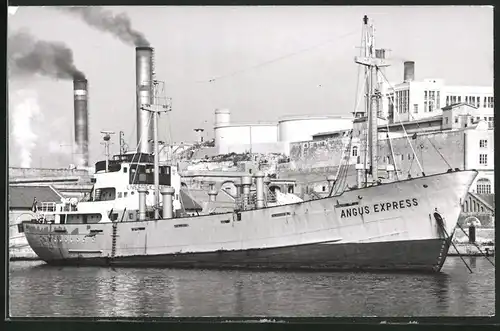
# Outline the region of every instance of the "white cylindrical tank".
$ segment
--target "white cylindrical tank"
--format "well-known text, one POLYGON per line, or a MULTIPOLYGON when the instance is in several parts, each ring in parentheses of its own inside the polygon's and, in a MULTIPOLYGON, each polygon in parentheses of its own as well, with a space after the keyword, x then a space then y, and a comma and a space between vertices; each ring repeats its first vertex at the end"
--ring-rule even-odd
POLYGON ((219 154, 225 154, 233 152, 238 153, 242 153, 246 151, 252 150, 263 144, 277 143, 277 125, 273 123, 256 123, 254 124, 231 124, 215 127, 215 143, 219 154))
POLYGON ((230 124, 230 111, 227 109, 216 109, 215 111, 214 130, 214 134, 215 146, 220 150, 218 146, 220 146, 222 137, 219 128, 224 127, 230 124))
POLYGON ((325 116, 303 116, 283 117, 278 123, 278 129, 279 141, 284 142, 290 142, 307 141, 312 140, 312 136, 319 133, 342 130, 350 130, 353 124, 352 117, 348 117, 337 115, 329 115, 325 116))
POLYGON ((215 118, 214 127, 217 127, 230 124, 230 110, 228 109, 216 109, 215 112, 215 118))

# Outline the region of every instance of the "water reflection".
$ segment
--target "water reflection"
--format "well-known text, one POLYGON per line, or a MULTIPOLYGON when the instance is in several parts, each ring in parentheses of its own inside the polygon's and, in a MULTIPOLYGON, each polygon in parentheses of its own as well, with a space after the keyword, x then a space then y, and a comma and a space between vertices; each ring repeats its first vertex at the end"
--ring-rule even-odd
POLYGON ((494 268, 484 259, 478 258, 468 261, 475 274, 470 274, 460 261, 449 257, 441 274, 342 273, 312 272, 272 272, 228 271, 112 268, 72 267, 57 268, 32 263, 16 262, 11 265, 10 278, 10 308, 12 316, 91 316, 114 317, 135 316, 140 317, 187 316, 363 316, 412 316, 489 315, 494 314, 494 268))

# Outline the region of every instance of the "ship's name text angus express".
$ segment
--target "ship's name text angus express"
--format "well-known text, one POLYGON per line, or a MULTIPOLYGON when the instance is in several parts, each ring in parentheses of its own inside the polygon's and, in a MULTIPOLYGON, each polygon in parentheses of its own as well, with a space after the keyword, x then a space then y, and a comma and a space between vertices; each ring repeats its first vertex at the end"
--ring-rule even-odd
POLYGON ((344 209, 341 210, 341 218, 355 217, 359 215, 374 213, 384 212, 394 210, 409 208, 418 206, 418 199, 414 198, 410 199, 403 199, 398 201, 386 202, 378 203, 371 206, 362 206, 344 209))

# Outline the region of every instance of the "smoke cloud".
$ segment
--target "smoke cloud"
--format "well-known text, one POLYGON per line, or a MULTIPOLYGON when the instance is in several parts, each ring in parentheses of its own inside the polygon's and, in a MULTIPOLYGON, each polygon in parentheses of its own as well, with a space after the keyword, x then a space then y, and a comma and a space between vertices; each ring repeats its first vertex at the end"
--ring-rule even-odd
POLYGON ((132 28, 130 18, 125 13, 115 14, 109 10, 104 9, 101 7, 90 6, 88 7, 54 7, 67 12, 68 12, 78 16, 82 19, 89 25, 101 31, 108 32, 112 34, 125 43, 134 45, 138 47, 145 47, 150 45, 150 43, 142 33, 132 28))
POLYGON ((74 65, 73 53, 71 49, 61 42, 55 42, 36 40, 28 31, 19 31, 9 36, 7 53, 8 55, 9 73, 13 76, 22 76, 39 74, 43 76, 60 79, 82 79, 86 76, 74 65))
POLYGON ((40 108, 38 102, 38 96, 34 90, 18 90, 13 97, 14 106, 12 109, 12 122, 13 126, 12 135, 15 143, 19 148, 16 153, 20 160, 20 167, 27 168, 31 167, 32 159, 32 151, 36 144, 38 136, 33 130, 32 123, 33 119, 40 115, 40 108))
POLYGON ((69 165, 70 168, 75 167, 82 167, 84 164, 84 160, 82 156, 78 154, 78 146, 76 143, 70 144, 66 141, 51 140, 48 144, 48 152, 52 155, 60 155, 64 156, 64 160, 58 160, 64 164, 61 164, 65 167, 69 165))

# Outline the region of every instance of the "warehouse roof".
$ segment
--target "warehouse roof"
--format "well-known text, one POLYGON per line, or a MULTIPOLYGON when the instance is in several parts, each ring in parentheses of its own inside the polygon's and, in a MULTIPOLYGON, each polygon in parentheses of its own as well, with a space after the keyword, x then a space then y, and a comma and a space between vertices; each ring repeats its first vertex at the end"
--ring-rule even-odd
POLYGON ((35 197, 39 203, 42 202, 61 202, 62 197, 55 189, 48 185, 42 186, 33 186, 27 185, 23 186, 19 185, 9 185, 9 191, 8 200, 10 209, 22 209, 31 208, 35 197))

